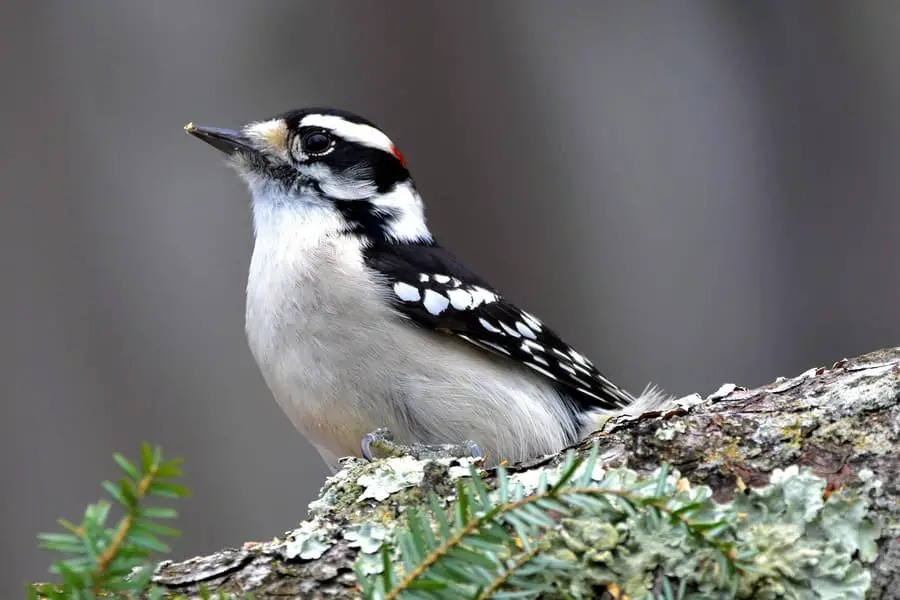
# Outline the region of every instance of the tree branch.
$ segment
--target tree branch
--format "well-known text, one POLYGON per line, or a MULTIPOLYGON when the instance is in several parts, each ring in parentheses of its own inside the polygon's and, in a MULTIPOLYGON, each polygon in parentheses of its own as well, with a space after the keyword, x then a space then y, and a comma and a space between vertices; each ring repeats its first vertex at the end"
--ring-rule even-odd
MULTIPOLYGON (((900 599, 900 347, 837 362, 830 368, 811 369, 802 375, 750 390, 728 385, 705 399, 695 396, 680 400, 671 409, 633 419, 608 420, 599 431, 572 448, 583 454, 597 441, 604 465, 628 467, 648 476, 664 461, 695 485, 709 485, 718 501, 728 501, 741 486, 765 487, 773 470, 799 464, 828 480, 830 489, 859 487, 861 472, 883 482, 872 502, 870 517, 880 522, 879 557, 871 568, 872 584, 868 598, 900 599)), ((358 459, 345 459, 342 470, 327 480, 318 499, 310 505, 308 521, 279 541, 248 544, 180 562, 165 561, 158 570, 154 581, 172 593, 197 594, 202 584, 212 591, 253 592, 257 599, 290 596, 306 598, 358 598, 353 565, 359 553, 372 554, 408 506, 428 507, 427 491, 449 498, 455 489, 455 479, 467 472, 464 460, 421 462, 408 457, 368 463, 358 459)), ((530 472, 560 464, 561 454, 510 467, 511 472, 530 472)))

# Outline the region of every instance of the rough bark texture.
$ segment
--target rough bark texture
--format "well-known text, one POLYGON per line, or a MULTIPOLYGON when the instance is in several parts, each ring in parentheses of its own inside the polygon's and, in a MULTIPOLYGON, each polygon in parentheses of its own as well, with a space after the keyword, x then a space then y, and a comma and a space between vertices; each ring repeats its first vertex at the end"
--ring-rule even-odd
MULTIPOLYGON (((900 413, 900 347, 840 361, 830 368, 813 369, 795 378, 750 390, 728 386, 707 398, 681 401, 669 411, 645 415, 630 421, 610 421, 590 438, 573 448, 584 453, 593 441, 599 442, 604 462, 649 474, 662 462, 667 462, 693 483, 711 486, 719 500, 729 500, 739 480, 749 486, 765 486, 773 469, 797 464, 808 467, 835 487, 857 485, 857 473, 868 468, 884 485, 873 500, 870 518, 877 520, 882 528, 878 560, 872 567, 872 585, 868 598, 900 599, 900 413)), ((256 597, 349 598, 358 597, 352 566, 360 549, 359 526, 365 522, 391 527, 403 507, 422 501, 428 488, 447 495, 452 493, 451 466, 429 463, 419 484, 398 484, 395 494, 390 486, 375 492, 365 483, 375 477, 380 465, 347 459, 344 469, 327 482, 319 499, 309 506, 313 524, 290 533, 282 542, 254 543, 181 562, 167 562, 160 566, 155 581, 175 593, 194 595, 203 583, 208 589, 235 592, 252 591, 256 597)), ((557 455, 510 468, 515 471, 538 469, 560 460, 557 455)))

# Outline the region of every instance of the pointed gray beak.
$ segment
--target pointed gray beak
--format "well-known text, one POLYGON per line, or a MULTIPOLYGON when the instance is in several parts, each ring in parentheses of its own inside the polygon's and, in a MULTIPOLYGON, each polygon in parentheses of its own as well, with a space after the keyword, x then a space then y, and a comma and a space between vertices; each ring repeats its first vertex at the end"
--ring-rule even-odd
POLYGON ((240 132, 234 130, 202 126, 196 126, 191 122, 183 128, 188 133, 196 137, 228 155, 232 155, 238 152, 257 154, 258 152, 252 145, 249 139, 240 132))

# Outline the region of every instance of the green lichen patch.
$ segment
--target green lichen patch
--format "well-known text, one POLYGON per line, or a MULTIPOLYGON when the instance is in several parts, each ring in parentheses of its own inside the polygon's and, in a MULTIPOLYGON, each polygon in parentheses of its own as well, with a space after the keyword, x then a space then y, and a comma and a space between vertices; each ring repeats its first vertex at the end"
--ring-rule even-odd
POLYGON ((405 508, 421 504, 429 491, 444 491, 447 496, 440 496, 445 502, 452 498, 453 480, 469 474, 469 468, 475 461, 470 458, 419 459, 406 456, 388 458, 370 462, 357 459, 346 459, 341 470, 326 480, 318 499, 310 503, 307 520, 285 535, 285 541, 278 547, 277 554, 288 560, 317 560, 339 543, 358 550, 364 571, 375 573, 381 569, 380 560, 374 554, 391 536, 405 508))
MULTIPOLYGON (((731 507, 741 517, 739 524, 743 540, 757 552, 752 567, 742 578, 741 590, 746 598, 795 598, 803 600, 864 598, 872 578, 865 566, 877 558, 876 542, 879 536, 878 528, 867 518, 869 499, 864 490, 850 491, 846 490, 831 494, 823 500, 827 481, 805 470, 794 467, 775 471, 768 486, 737 495, 731 507)), ((871 481, 863 483, 870 488, 871 481)))
MULTIPOLYGON (((731 502, 715 503, 710 487, 692 486, 676 472, 658 471, 647 477, 629 469, 607 469, 594 457, 573 467, 572 462, 551 464, 518 474, 498 474, 499 488, 488 493, 478 478, 467 484, 462 494, 478 506, 461 518, 458 506, 449 510, 464 535, 457 535, 439 513, 432 513, 430 527, 427 520, 393 532, 390 538, 401 542, 387 553, 396 581, 418 572, 429 585, 442 585, 462 591, 491 581, 490 575, 479 584, 441 568, 443 557, 454 556, 453 544, 490 550, 497 558, 499 580, 507 581, 505 571, 527 553, 529 565, 514 578, 519 583, 503 591, 515 592, 541 589, 543 598, 592 598, 612 585, 627 597, 641 598, 662 580, 681 586, 694 598, 708 600, 726 599, 862 600, 871 584, 870 566, 876 559, 879 530, 869 516, 869 497, 880 485, 873 472, 865 472, 856 486, 828 493, 826 480, 796 466, 774 470, 767 486, 736 492, 731 502), (517 535, 505 546, 497 526, 511 529, 517 535), (432 566, 417 568, 419 561, 432 566), (537 543, 533 554, 528 543, 537 543)), ((361 558, 356 570, 364 576, 382 572, 371 556, 361 558)))
POLYGON ((301 523, 299 527, 286 535, 286 539, 282 553, 286 559, 300 558, 306 560, 312 560, 320 558, 333 544, 333 528, 316 519, 301 523))
MULTIPOLYGON (((774 471, 768 486, 736 494, 733 502, 719 505, 707 519, 725 523, 733 529, 734 554, 744 559, 736 597, 749 599, 840 600, 862 600, 872 580, 866 566, 877 558, 878 528, 867 518, 868 498, 864 492, 840 492, 823 499, 826 481, 808 471, 793 467, 774 471)), ((589 591, 611 582, 631 597, 642 597, 661 572, 683 582, 701 598, 718 599, 729 595, 716 584, 716 563, 710 548, 683 534, 676 522, 670 527, 640 511, 634 515, 605 522, 588 517, 562 519, 560 528, 544 540, 556 557, 578 562, 580 568, 564 572, 573 574, 559 596, 590 597, 589 591)), ((711 489, 704 487, 677 490, 676 473, 669 477, 662 495, 670 497, 669 504, 673 509, 711 497, 711 489)), ((658 489, 634 487, 637 480, 634 472, 611 472, 597 485, 660 495, 658 489)))
POLYGON ((356 501, 371 499, 378 501, 384 501, 393 494, 407 488, 417 486, 422 480, 424 476, 424 469, 419 460, 409 456, 392 457, 377 462, 376 468, 358 478, 357 482, 363 490, 356 501))

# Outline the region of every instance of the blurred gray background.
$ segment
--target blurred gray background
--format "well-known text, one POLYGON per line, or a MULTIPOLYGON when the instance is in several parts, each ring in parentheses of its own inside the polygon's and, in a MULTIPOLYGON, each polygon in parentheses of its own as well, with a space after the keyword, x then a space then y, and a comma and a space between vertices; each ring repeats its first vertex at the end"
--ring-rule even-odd
POLYGON ((292 428, 269 395, 244 343, 243 293, 251 243, 247 192, 214 151, 181 131, 187 121, 228 127, 304 105, 333 105, 360 112, 386 129, 408 158, 439 238, 524 308, 540 315, 615 379, 636 392, 651 380, 676 394, 709 393, 725 381, 754 385, 900 341, 900 274, 897 267, 900 182, 900 2, 522 2, 136 0, 6 1, 0 10, 0 64, 2 68, 0 342, 0 597, 18 597, 24 580, 44 577, 49 558, 36 550, 35 533, 54 529, 57 516, 78 519, 85 504, 101 496, 100 480, 117 475, 109 456, 115 450, 134 456, 142 439, 187 459, 187 482, 195 494, 183 503, 176 558, 281 534, 303 518, 326 473, 318 456, 292 428))

